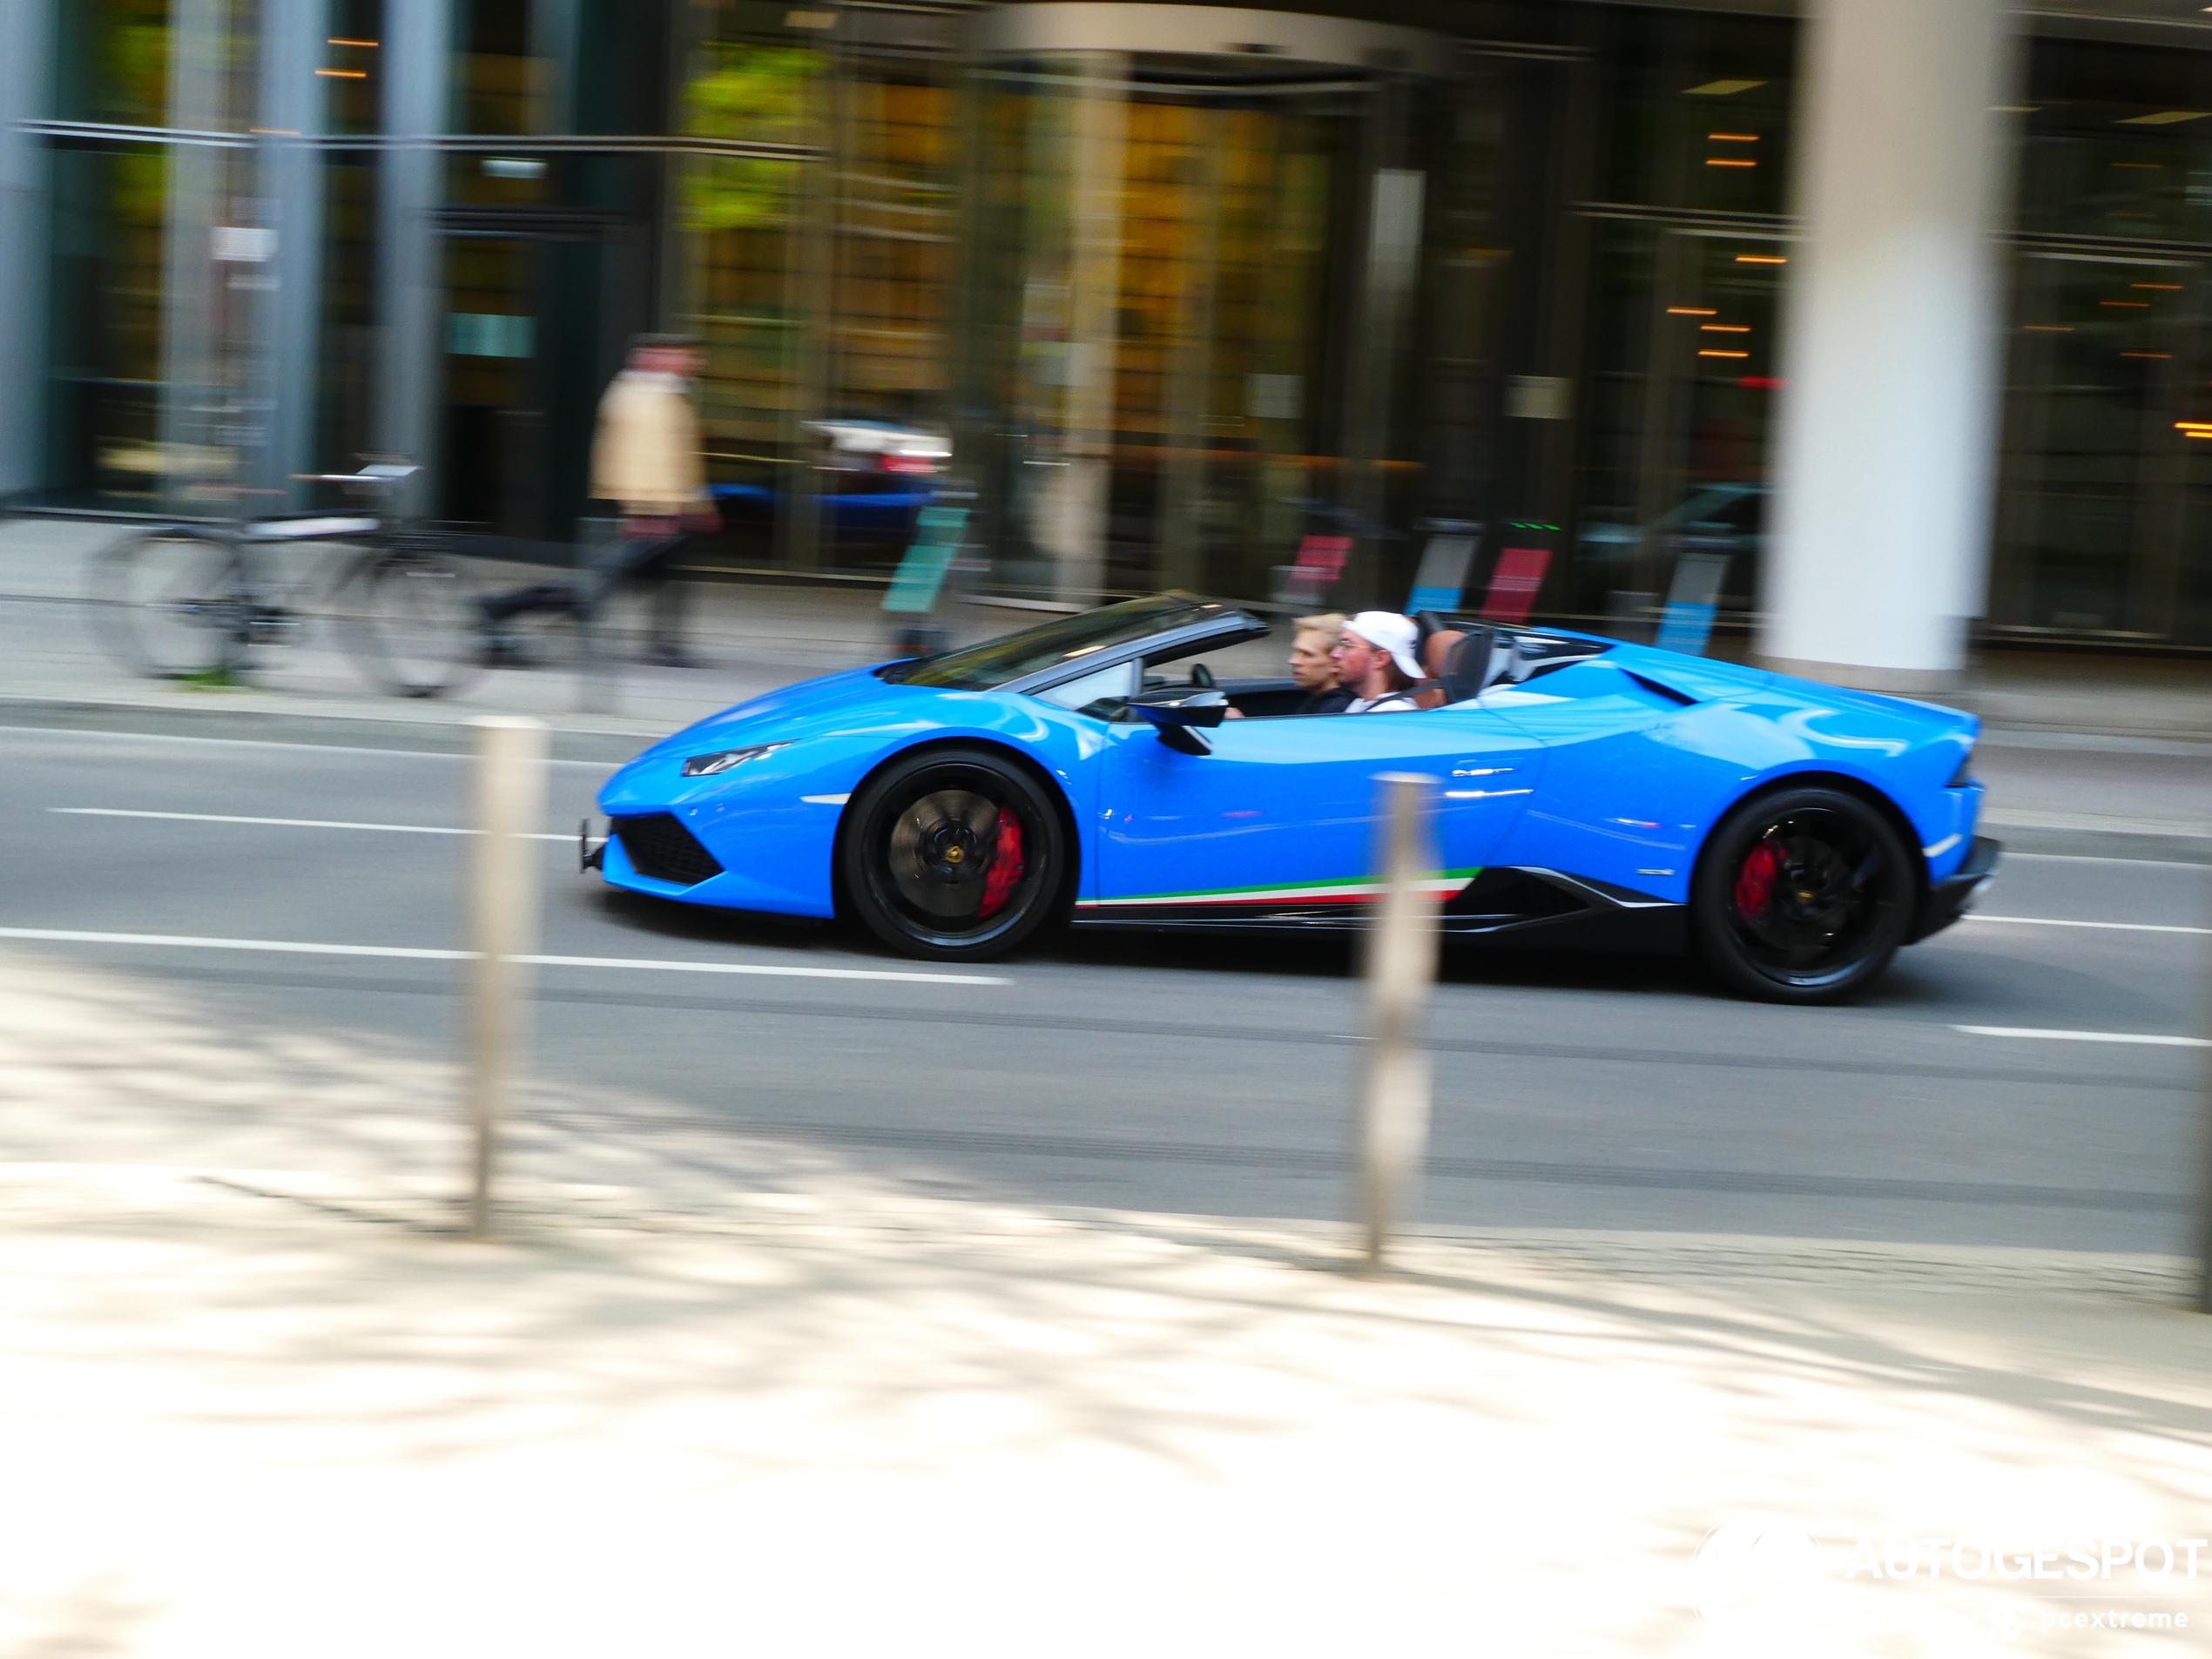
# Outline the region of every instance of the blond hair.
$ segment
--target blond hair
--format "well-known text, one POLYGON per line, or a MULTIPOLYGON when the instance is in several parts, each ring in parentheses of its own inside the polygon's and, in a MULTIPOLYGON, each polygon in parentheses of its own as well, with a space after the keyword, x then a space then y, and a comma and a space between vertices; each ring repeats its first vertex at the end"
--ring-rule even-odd
POLYGON ((1336 644, 1349 619, 1343 612, 1330 612, 1294 618, 1294 641, 1297 635, 1310 632, 1324 635, 1332 649, 1336 644))

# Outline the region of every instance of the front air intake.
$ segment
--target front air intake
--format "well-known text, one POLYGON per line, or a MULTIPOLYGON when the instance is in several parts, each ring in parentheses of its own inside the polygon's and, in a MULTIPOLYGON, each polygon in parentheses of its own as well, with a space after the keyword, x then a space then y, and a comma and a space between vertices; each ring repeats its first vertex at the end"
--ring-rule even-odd
POLYGON ((621 842, 632 868, 642 877, 689 887, 722 873, 724 867, 672 814, 658 813, 612 819, 611 832, 621 842))

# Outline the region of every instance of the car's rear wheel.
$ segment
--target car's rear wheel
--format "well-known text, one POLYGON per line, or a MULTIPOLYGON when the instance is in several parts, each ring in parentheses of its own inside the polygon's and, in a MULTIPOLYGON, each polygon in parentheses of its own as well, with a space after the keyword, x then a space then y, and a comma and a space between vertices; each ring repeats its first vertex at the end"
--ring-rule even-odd
POLYGON ((1699 862, 1691 897, 1692 925, 1702 954, 1716 973, 1734 988, 1763 1000, 1804 1004, 1831 1002, 1848 997, 1880 974, 1906 936, 1919 887, 1910 851, 1886 818, 1872 804, 1841 790, 1808 787, 1776 790, 1740 805, 1714 832, 1699 862))
POLYGON ((858 793, 850 806, 839 853, 843 890, 853 912, 879 938, 906 954, 938 960, 984 960, 1010 951, 1049 919, 1061 893, 1066 841, 1059 814, 1042 788, 1018 766, 985 750, 933 751, 891 765, 858 793))

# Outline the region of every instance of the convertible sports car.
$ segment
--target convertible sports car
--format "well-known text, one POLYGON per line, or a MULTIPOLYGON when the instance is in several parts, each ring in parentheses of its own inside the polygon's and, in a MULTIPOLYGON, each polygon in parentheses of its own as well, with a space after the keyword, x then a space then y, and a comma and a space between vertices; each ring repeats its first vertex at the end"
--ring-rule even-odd
POLYGON ((744 703, 654 745, 613 776, 598 797, 610 833, 585 856, 615 886, 684 902, 860 922, 904 954, 942 960, 985 959, 1011 950, 1044 925, 1301 929, 1357 927, 1372 894, 1378 772, 1433 775, 1442 924, 1447 934, 1501 942, 1696 952, 1740 992, 1784 1002, 1832 1001, 1867 984, 1896 951, 1954 921, 1994 873, 1998 846, 1974 834, 1982 790, 1967 771, 1979 723, 1972 715, 1575 633, 1425 614, 1424 630, 1449 636, 1437 708, 1366 715, 1299 716, 1302 695, 1289 680, 1217 679, 1203 658, 1269 631, 1264 621, 1233 606, 1173 592, 1071 615, 965 650, 826 676, 744 703))

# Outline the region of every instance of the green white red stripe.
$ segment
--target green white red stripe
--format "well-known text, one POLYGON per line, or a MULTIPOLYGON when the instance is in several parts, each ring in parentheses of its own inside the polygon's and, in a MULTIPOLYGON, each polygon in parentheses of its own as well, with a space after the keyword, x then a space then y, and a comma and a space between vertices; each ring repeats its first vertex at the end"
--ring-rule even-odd
MULTIPOLYGON (((1371 880, 1268 885, 1077 900, 1077 909, 1187 906, 1216 906, 1356 903, 1377 897, 1385 888, 1381 881, 1371 880)), ((1441 872, 1415 882, 1418 890, 1443 897, 1455 895, 1480 873, 1480 866, 1473 868, 1441 872)))

